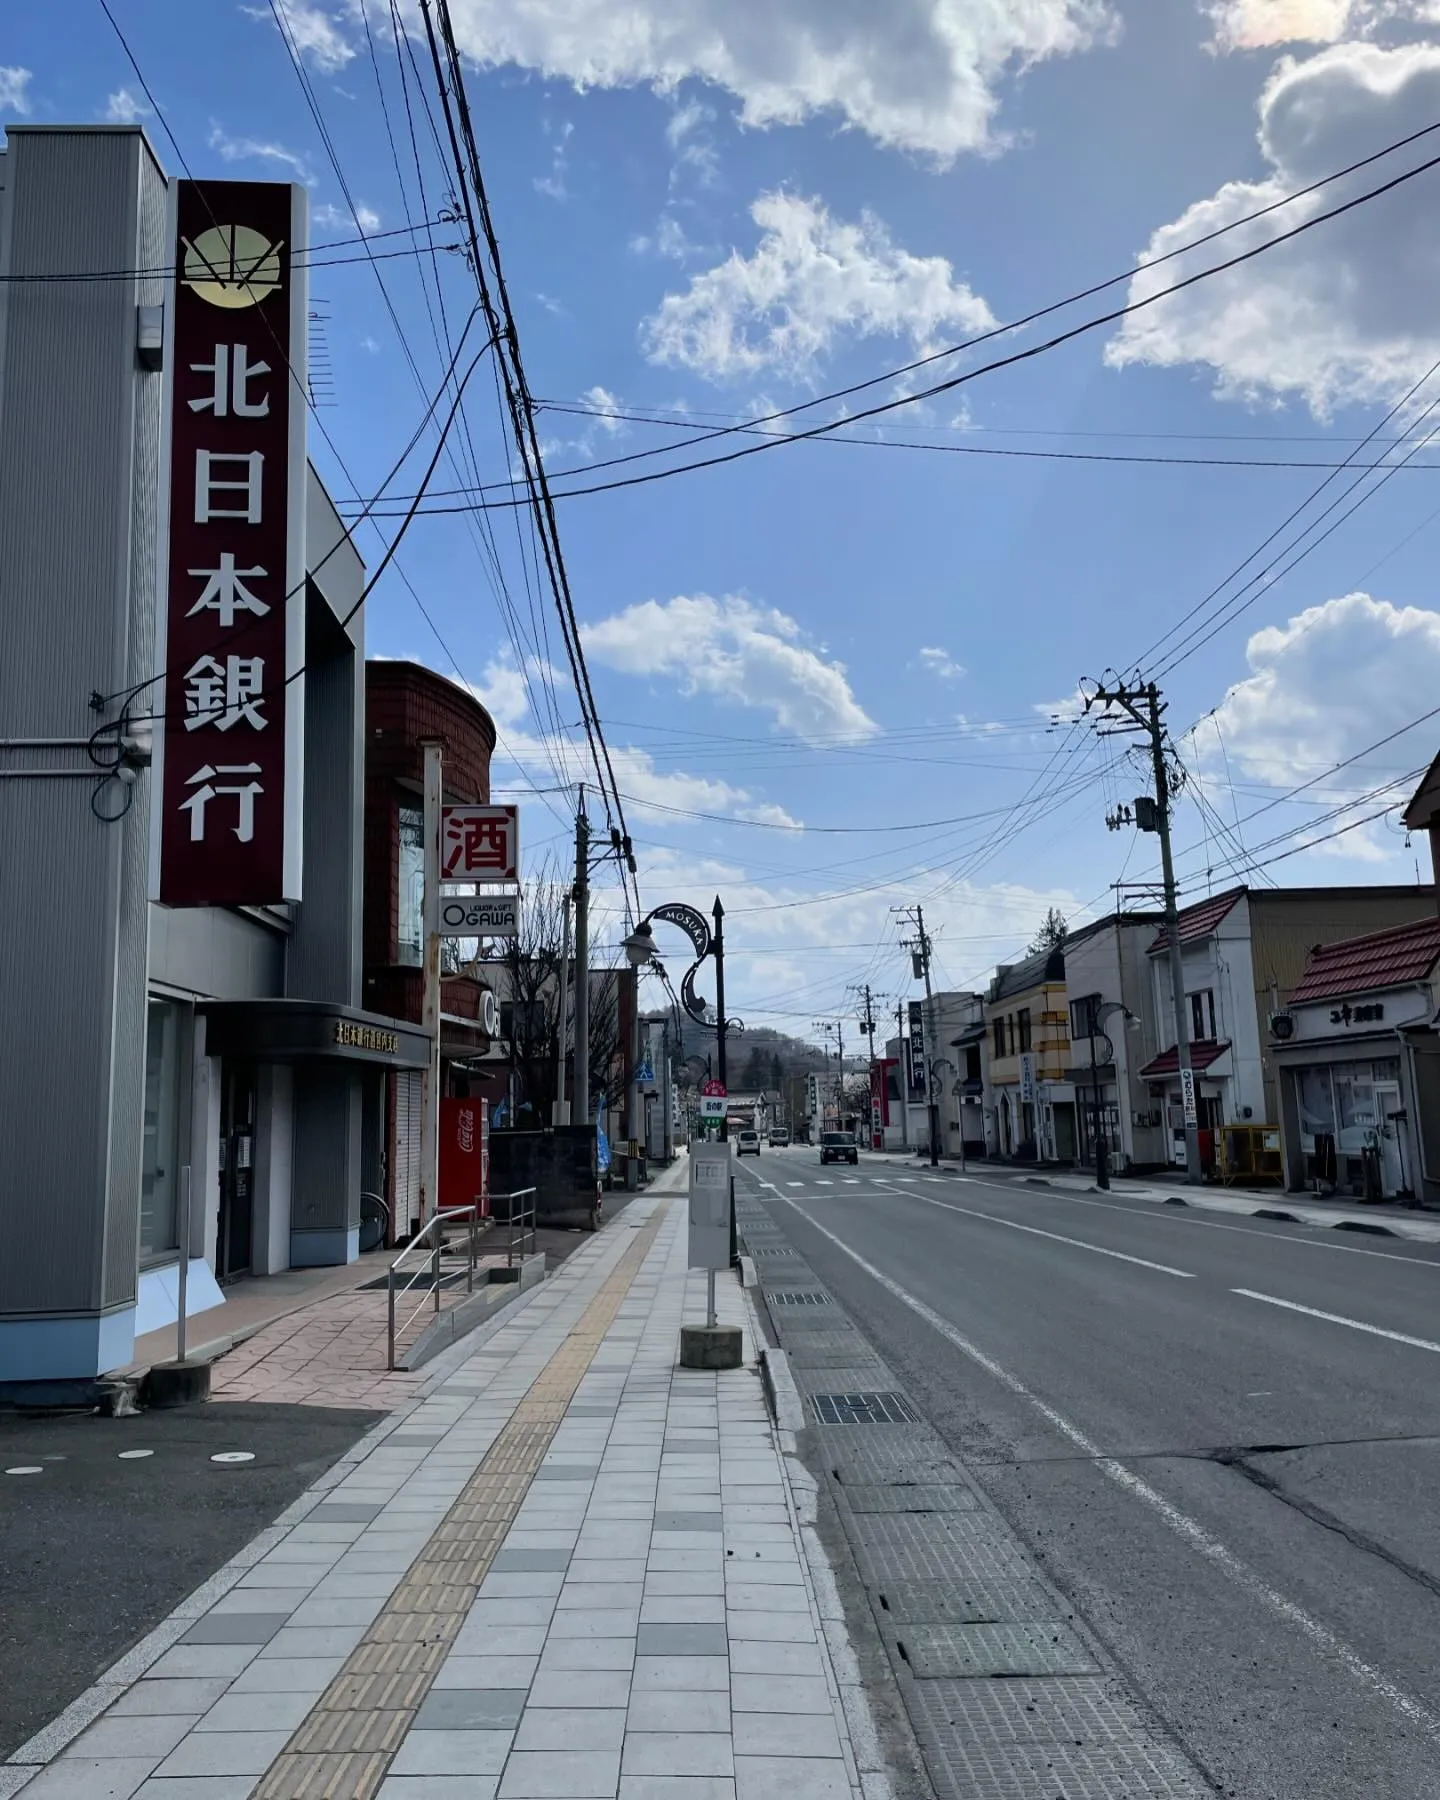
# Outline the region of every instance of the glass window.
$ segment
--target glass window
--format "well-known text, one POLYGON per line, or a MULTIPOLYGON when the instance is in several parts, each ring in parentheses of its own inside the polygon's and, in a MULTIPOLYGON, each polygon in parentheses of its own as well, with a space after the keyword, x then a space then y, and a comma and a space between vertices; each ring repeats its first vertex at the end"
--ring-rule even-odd
POLYGON ((1189 998, 1191 1011, 1191 1040, 1215 1040, 1217 1036, 1213 990, 1203 990, 1191 994, 1189 998))
POLYGON ((1018 1029, 1018 1039, 1019 1051, 1023 1054, 1028 1053, 1032 1050, 1031 1014, 1029 1008, 1019 1009, 1016 1017, 1018 1029))
POLYGON ((1095 1029, 1094 1022, 1101 995, 1087 995, 1070 1003, 1070 1034, 1073 1042, 1093 1036, 1095 1029))
POLYGON ((1337 1149, 1355 1154, 1374 1142, 1378 1124, 1372 1067, 1368 1064, 1358 1064, 1346 1067, 1337 1066, 1333 1071, 1336 1116, 1338 1120, 1337 1149))
POLYGON ((423 900, 424 866, 423 813, 422 808, 402 805, 399 809, 398 900, 398 921, 396 959, 401 965, 420 966, 423 960, 423 900))
POLYGON ((140 1249, 142 1262, 176 1249, 176 1217, 178 1186, 178 1122, 180 1091, 179 1043, 180 1039, 180 1010, 174 1002, 151 998, 148 1007, 145 1074, 140 1249))
POLYGON ((1322 1068, 1303 1068, 1297 1072, 1296 1082, 1302 1149, 1313 1154, 1316 1134, 1334 1134, 1336 1129, 1334 1103, 1330 1069, 1322 1068))
POLYGON ((1007 1055, 1006 1043, 1005 1022, 1003 1017, 998 1016, 993 1020, 994 1053, 997 1058, 1003 1058, 1007 1055))

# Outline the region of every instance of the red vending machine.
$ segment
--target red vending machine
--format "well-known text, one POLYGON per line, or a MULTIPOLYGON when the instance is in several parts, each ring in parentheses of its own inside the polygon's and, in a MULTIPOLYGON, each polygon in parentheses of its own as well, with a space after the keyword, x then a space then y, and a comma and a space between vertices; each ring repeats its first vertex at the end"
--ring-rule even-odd
POLYGON ((488 1103, 482 1099, 442 1098, 440 1102, 439 1203, 441 1210, 470 1206, 479 1200, 481 1217, 489 1215, 488 1103))

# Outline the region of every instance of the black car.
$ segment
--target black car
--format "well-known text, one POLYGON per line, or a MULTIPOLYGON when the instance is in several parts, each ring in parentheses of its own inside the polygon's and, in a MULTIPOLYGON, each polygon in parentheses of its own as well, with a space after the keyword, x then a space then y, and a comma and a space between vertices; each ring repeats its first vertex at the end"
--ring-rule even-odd
POLYGON ((841 1132, 823 1132, 820 1141, 820 1160, 822 1165, 832 1161, 846 1161, 858 1167, 858 1149, 854 1141, 841 1132))

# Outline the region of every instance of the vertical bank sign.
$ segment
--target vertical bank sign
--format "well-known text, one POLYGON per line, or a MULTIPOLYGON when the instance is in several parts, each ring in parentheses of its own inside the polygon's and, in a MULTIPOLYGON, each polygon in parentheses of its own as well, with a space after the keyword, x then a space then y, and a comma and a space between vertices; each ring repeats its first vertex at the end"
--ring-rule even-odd
POLYGON ((303 187, 270 183, 178 181, 173 192, 175 270, 167 307, 165 361, 166 496, 162 502, 157 667, 163 669, 163 729, 156 734, 151 892, 167 905, 264 904, 300 898, 304 699, 307 308, 304 263, 306 196, 303 187))

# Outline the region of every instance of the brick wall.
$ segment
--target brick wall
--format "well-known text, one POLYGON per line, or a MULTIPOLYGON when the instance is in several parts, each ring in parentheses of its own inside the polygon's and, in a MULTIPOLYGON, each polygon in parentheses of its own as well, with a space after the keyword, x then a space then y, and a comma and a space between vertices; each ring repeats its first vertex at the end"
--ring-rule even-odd
POLYGON ((395 964, 398 929, 398 814, 401 804, 419 804, 423 789, 423 738, 438 738, 443 744, 444 797, 448 802, 486 803, 490 797, 490 763, 495 744, 495 728, 486 710, 463 688, 415 662, 382 660, 366 663, 366 714, 363 945, 365 1007, 418 1021, 418 969, 412 984, 395 964))

